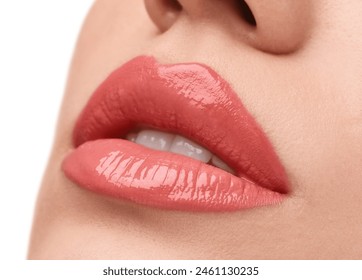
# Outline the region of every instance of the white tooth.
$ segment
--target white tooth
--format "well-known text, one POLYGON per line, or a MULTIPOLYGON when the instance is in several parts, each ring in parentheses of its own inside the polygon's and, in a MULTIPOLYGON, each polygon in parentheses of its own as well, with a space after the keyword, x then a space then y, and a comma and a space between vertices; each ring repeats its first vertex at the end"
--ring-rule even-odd
POLYGON ((211 163, 215 166, 228 172, 235 175, 234 169, 233 171, 224 161, 223 161, 218 157, 214 155, 213 154, 211 161, 211 163))
POLYGON ((179 154, 187 156, 201 161, 206 163, 210 160, 212 155, 208 150, 188 139, 181 136, 175 136, 175 137, 171 146, 170 151, 179 154))
POLYGON ((135 142, 137 137, 137 134, 135 133, 130 133, 126 135, 126 139, 132 142, 135 142))
POLYGON ((163 151, 168 151, 170 147, 175 136, 172 134, 167 133, 159 131, 151 130, 143 130, 138 133, 135 143, 145 146, 152 149, 163 151))

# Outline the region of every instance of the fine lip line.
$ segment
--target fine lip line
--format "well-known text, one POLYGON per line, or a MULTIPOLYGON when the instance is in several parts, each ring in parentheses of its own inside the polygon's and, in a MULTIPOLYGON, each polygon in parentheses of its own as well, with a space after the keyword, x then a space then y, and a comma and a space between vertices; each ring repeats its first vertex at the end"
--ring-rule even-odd
MULTIPOLYGON (((286 174, 271 144, 260 127, 241 102, 239 98, 228 83, 213 70, 205 65, 197 63, 167 64, 159 64, 153 57, 139 56, 114 71, 97 89, 88 102, 78 119, 73 132, 73 142, 76 150, 86 143, 94 140, 124 137, 129 132, 136 127, 142 125, 156 129, 181 135, 195 141, 226 162, 236 172, 239 179, 248 180, 258 184, 263 188, 285 195, 289 190, 286 174), (208 120, 208 127, 205 126, 204 120, 208 120)), ((70 175, 71 179, 79 183, 77 179, 70 175)))

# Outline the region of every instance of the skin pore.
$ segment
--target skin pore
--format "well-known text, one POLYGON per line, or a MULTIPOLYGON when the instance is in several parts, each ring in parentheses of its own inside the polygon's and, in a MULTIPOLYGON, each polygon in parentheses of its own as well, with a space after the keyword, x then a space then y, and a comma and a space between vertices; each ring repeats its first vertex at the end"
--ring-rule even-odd
POLYGON ((97 0, 92 8, 85 22, 78 41, 70 71, 52 152, 43 180, 38 199, 28 257, 35 259, 360 259, 362 255, 362 202, 362 57, 360 50, 362 46, 361 1, 318 0, 246 1, 255 18, 256 26, 241 12, 240 1, 200 0, 151 0, 141 1, 97 0), (63 159, 72 148, 72 131, 77 117, 96 88, 112 71, 138 55, 151 55, 162 63, 197 62, 209 65, 231 84, 246 107, 266 133, 286 170, 292 191, 281 205, 224 213, 208 213, 168 211, 151 208, 98 195, 80 188, 66 178, 60 168, 63 159))

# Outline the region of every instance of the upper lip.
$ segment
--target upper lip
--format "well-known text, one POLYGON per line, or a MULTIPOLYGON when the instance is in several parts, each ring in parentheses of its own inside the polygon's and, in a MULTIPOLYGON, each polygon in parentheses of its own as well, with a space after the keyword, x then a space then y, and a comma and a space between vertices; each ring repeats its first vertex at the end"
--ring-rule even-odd
POLYGON ((91 98, 77 121, 73 136, 74 145, 77 147, 85 142, 102 138, 112 138, 125 136, 136 124, 141 124, 182 135, 197 142, 219 157, 235 170, 237 176, 246 178, 265 188, 285 194, 288 190, 286 174, 271 144, 260 127, 243 105, 241 101, 228 83, 224 80, 212 69, 204 65, 196 63, 170 64, 161 65, 152 57, 141 56, 134 59, 112 73, 110 77, 102 84, 98 88, 91 98))

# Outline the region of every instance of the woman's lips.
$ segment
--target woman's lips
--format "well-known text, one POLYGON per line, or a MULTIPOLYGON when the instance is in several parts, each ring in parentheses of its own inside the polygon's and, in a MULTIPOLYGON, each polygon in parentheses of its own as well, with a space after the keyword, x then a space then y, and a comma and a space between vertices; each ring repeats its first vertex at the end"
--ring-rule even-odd
POLYGON ((67 156, 62 167, 67 177, 79 185, 96 192, 146 205, 169 209, 192 211, 228 211, 278 203, 287 191, 287 179, 283 167, 280 163, 270 143, 259 126, 242 104, 240 100, 229 84, 218 75, 215 71, 204 65, 196 63, 171 64, 161 65, 154 58, 142 56, 130 61, 115 71, 98 87, 81 114, 74 129, 73 138, 76 149, 67 156), (236 176, 215 167, 188 157, 167 152, 152 150, 119 138, 124 136, 139 124, 184 136, 200 144, 219 157, 235 171, 236 176))
POLYGON ((70 179, 80 185, 97 192, 119 198, 125 198, 141 204, 176 210, 203 211, 230 211, 276 203, 282 200, 281 194, 258 186, 254 183, 237 177, 220 169, 185 156, 149 149, 122 139, 103 139, 84 143, 64 161, 63 168, 70 179))

